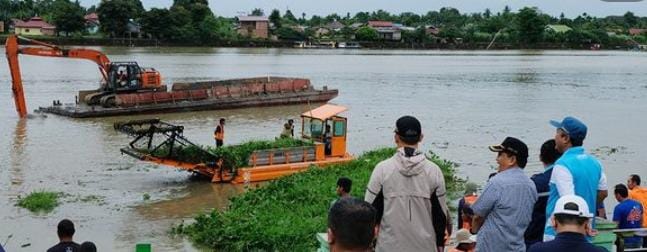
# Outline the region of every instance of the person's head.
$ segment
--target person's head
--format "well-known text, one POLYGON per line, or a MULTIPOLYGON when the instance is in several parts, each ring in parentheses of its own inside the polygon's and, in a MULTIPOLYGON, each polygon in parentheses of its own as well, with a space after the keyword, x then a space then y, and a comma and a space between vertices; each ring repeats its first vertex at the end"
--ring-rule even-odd
POLYGON ((550 121, 550 124, 556 128, 556 133, 554 138, 556 146, 556 148, 560 153, 564 153, 568 148, 573 147, 582 146, 587 133, 587 126, 579 120, 573 117, 567 116, 560 122, 553 120, 550 121))
POLYGON ((85 241, 87 242, 83 242, 80 246, 80 252, 96 252, 97 250, 97 249, 94 243, 89 241, 85 241))
POLYGON ((224 125, 225 123, 225 118, 220 118, 219 120, 219 124, 224 125))
POLYGON ((330 251, 369 251, 371 248, 371 244, 377 233, 376 210, 368 202, 350 197, 338 200, 331 208, 328 215, 328 242, 330 246, 330 251))
POLYGON ((342 177, 337 180, 337 187, 336 192, 338 196, 341 196, 345 194, 349 194, 351 192, 352 186, 352 180, 346 177, 342 177))
POLYGON ((565 232, 577 232, 585 235, 589 226, 589 221, 594 215, 590 213, 589 208, 585 200, 579 196, 575 195, 565 195, 558 199, 556 203, 553 218, 551 218, 552 225, 553 225, 558 233, 565 232))
POLYGON ((60 240, 71 240, 75 232, 75 230, 73 222, 68 219, 63 219, 58 223, 57 228, 57 233, 60 240))
POLYGON ((328 124, 326 124, 325 128, 325 132, 330 132, 331 130, 331 126, 328 124))
POLYGON ((462 250, 471 250, 475 248, 476 244, 476 237, 470 233, 470 231, 466 229, 461 229, 456 232, 456 243, 458 244, 456 248, 462 250))
POLYGON ((294 120, 293 119, 289 119, 288 122, 289 125, 293 125, 294 124, 294 120))
POLYGON ((498 153, 496 160, 499 166, 498 172, 503 171, 513 167, 517 166, 524 169, 527 163, 528 154, 528 150, 527 145, 520 140, 516 138, 512 137, 506 137, 502 144, 489 146, 490 150, 498 153))
POLYGON ((284 128, 287 129, 291 129, 291 125, 289 123, 285 123, 287 124, 284 124, 284 128))
POLYGON ((628 188, 623 184, 617 184, 614 189, 614 194, 617 201, 620 202, 628 198, 628 188))
POLYGON ((465 190, 464 194, 465 196, 472 195, 476 194, 478 189, 478 185, 472 182, 469 182, 465 184, 465 190))
POLYGON ((627 187, 632 190, 637 186, 640 186, 641 180, 640 176, 636 174, 631 174, 633 175, 630 175, 628 180, 627 183, 627 187))
POLYGON ((541 162, 546 166, 554 164, 556 161, 561 155, 561 153, 557 151, 554 139, 550 139, 543 143, 540 149, 540 155, 539 157, 541 162))
POLYGON ((417 147, 418 143, 423 139, 423 136, 421 128, 421 124, 418 119, 412 116, 401 116, 396 122, 395 137, 394 135, 395 142, 398 147, 417 147))

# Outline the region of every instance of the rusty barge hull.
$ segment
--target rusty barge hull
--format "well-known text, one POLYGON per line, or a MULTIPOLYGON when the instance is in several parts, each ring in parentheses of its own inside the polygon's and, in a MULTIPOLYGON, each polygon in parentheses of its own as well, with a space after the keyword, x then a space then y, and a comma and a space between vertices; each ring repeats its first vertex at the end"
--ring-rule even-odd
MULTIPOLYGON (((308 79, 269 76, 264 77, 184 83, 174 83, 168 93, 166 88, 151 91, 119 94, 114 95, 114 103, 110 106, 91 106, 86 103, 67 105, 56 104, 48 107, 41 107, 36 111, 77 118, 99 117, 140 114, 184 112, 191 111, 211 110, 296 104, 309 103, 324 103, 338 96, 338 90, 334 89, 329 90, 326 86, 320 90, 314 88, 308 79)), ((97 92, 95 90, 81 90, 78 96, 79 101, 83 101, 87 95, 97 92)))
POLYGON ((40 107, 37 111, 42 112, 75 118, 82 118, 101 117, 142 114, 165 113, 170 113, 196 111, 230 109, 248 107, 258 107, 297 104, 310 103, 321 103, 326 102, 334 98, 338 95, 338 90, 324 90, 320 91, 313 91, 293 93, 273 94, 234 98, 227 98, 209 99, 197 101, 185 101, 174 103, 165 103, 128 107, 106 108, 98 106, 93 107, 85 105, 68 106, 64 105, 44 107, 40 107))

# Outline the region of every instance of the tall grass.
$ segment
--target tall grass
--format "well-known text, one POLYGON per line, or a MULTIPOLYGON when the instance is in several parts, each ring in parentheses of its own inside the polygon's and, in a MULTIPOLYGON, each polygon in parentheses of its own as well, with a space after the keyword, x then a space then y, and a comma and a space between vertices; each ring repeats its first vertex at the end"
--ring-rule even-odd
MULTIPOLYGON (((195 223, 188 225, 178 225, 173 231, 187 236, 199 245, 225 251, 241 251, 255 250, 278 251, 313 251, 316 247, 315 233, 326 231, 327 212, 331 202, 336 198, 335 192, 336 182, 339 177, 345 176, 353 180, 352 195, 362 199, 370 176, 376 164, 392 156, 395 151, 392 147, 367 152, 349 163, 329 167, 325 169, 312 168, 307 171, 273 181, 263 187, 232 198, 230 206, 224 211, 215 210, 207 214, 202 214, 195 218, 195 223)), ((429 158, 441 167, 449 189, 455 189, 460 182, 454 175, 453 163, 440 159, 431 152, 429 158)))

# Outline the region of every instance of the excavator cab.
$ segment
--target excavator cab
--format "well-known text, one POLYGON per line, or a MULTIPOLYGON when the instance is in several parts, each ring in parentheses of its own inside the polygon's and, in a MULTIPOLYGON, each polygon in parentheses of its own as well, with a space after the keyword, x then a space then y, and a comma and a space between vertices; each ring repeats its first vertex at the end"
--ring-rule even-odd
POLYGON ((113 62, 109 64, 107 84, 106 82, 104 86, 104 91, 117 92, 115 93, 124 92, 130 92, 145 89, 153 89, 160 88, 161 84, 161 78, 159 73, 153 69, 140 68, 136 62, 113 62))
POLYGON ((302 138, 312 140, 316 142, 323 143, 325 156, 338 157, 342 157, 346 155, 347 125, 347 119, 338 115, 348 109, 342 106, 331 104, 326 104, 302 114, 302 138))

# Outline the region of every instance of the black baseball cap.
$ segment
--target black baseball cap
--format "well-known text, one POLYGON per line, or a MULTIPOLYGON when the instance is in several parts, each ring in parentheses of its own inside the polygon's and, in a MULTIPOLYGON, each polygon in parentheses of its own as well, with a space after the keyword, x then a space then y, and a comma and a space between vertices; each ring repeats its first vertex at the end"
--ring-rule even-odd
POLYGON ((502 144, 489 146, 489 149, 494 152, 507 152, 512 154, 520 158, 528 158, 528 148, 526 144, 520 140, 516 138, 512 137, 506 137, 502 144))
POLYGON ((395 132, 405 143, 409 144, 413 144, 417 143, 420 139, 421 135, 421 125, 418 119, 412 116, 401 116, 396 122, 396 127, 395 132))

